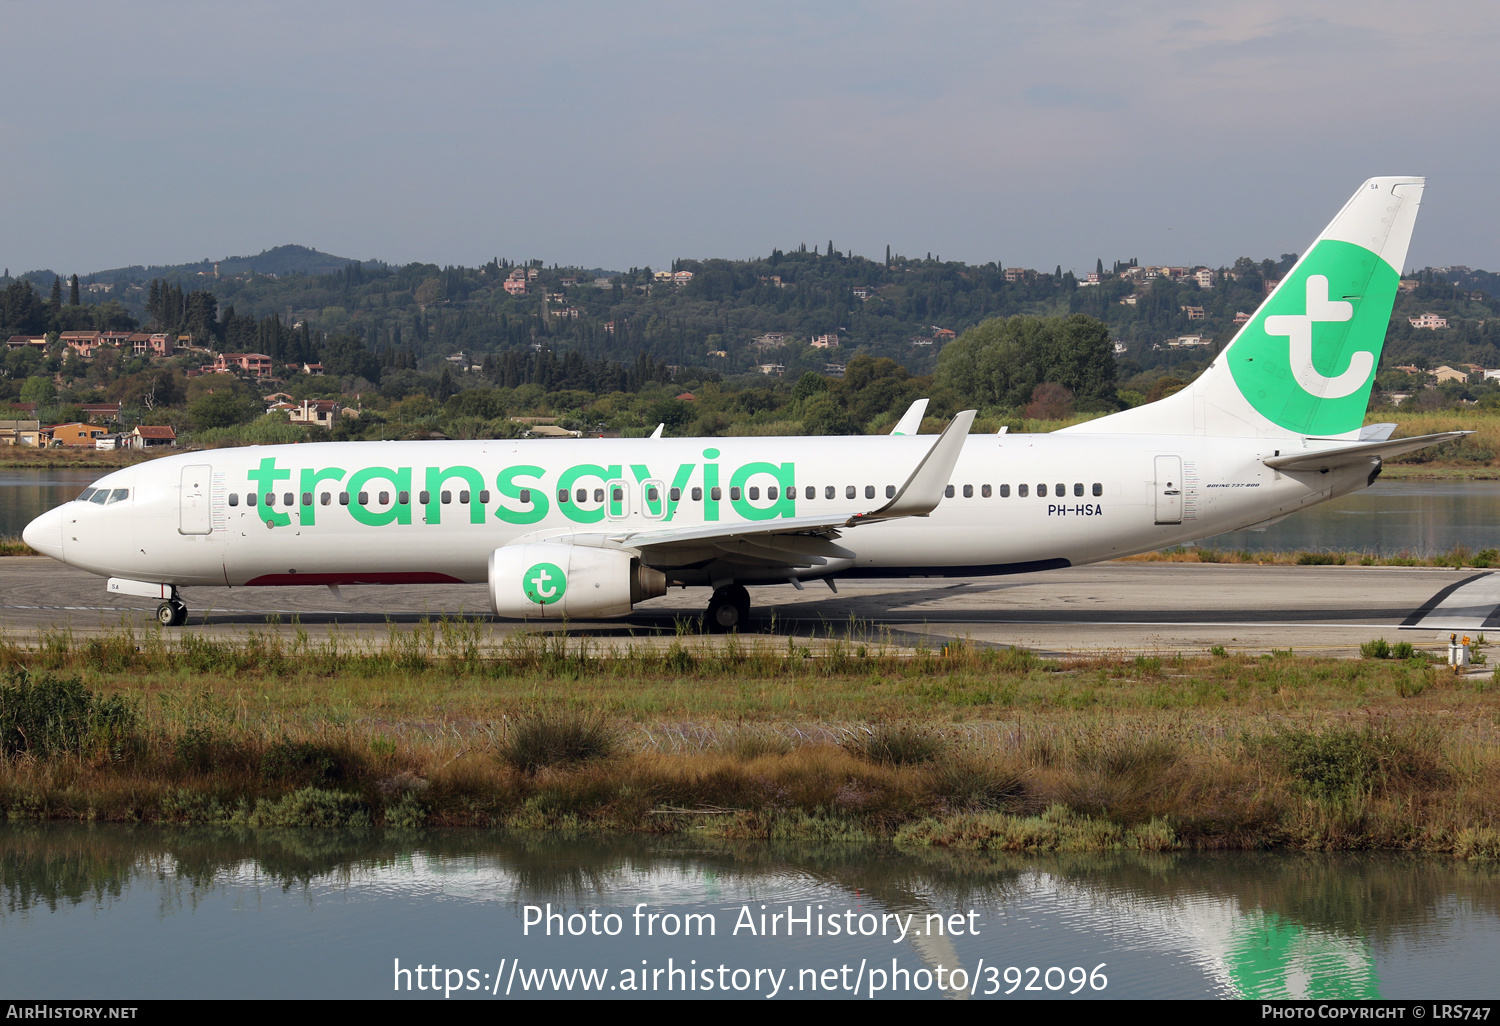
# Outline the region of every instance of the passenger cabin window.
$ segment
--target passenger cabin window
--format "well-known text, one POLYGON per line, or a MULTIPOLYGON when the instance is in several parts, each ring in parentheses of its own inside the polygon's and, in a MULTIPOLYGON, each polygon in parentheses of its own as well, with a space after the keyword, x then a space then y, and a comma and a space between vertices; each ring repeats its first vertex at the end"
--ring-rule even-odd
POLYGON ((853 485, 846 486, 845 493, 847 499, 853 499, 857 497, 857 488, 853 485))
POLYGON ((479 493, 478 500, 481 505, 487 505, 490 500, 490 492, 487 490, 481 490, 479 493))
POLYGON ((237 507, 239 504, 239 498, 237 493, 230 493, 228 496, 228 505, 232 507, 237 507))
POLYGON ((660 501, 660 494, 659 489, 655 486, 649 486, 646 490, 646 500, 652 503, 656 503, 660 501))
POLYGON ((1066 483, 1057 483, 1054 494, 1059 498, 1066 497, 1067 493, 1066 483))
POLYGON ((1017 485, 1017 496, 1023 498, 1028 497, 1028 485, 1024 484, 1017 485))
POLYGON ((398 504, 403 505, 409 504, 410 494, 406 491, 400 491, 398 494, 398 504))
POLYGON ((430 502, 430 493, 427 491, 422 491, 419 493, 418 500, 419 504, 426 505, 430 502))
POLYGON ((604 488, 596 488, 594 491, 594 501, 601 503, 604 501, 604 488))
POLYGON ((519 502, 524 505, 528 505, 532 502, 530 489, 521 489, 518 496, 519 502))
POLYGON ((390 493, 386 491, 381 491, 378 495, 378 503, 381 505, 387 505, 390 501, 390 493))
POLYGON ((1037 484, 1037 489, 1036 493, 1038 497, 1046 497, 1048 493, 1047 485, 1045 483, 1037 484))
POLYGON ((470 492, 467 490, 461 490, 459 493, 459 502, 462 504, 468 504, 470 500, 470 492))
POLYGON ((1103 492, 1102 483, 1095 482, 1092 486, 1092 495, 1096 497, 1102 496, 1103 492))
POLYGON ((570 494, 567 489, 558 489, 557 497, 559 504, 566 504, 569 500, 570 494))
POLYGON ((674 503, 680 501, 682 493, 680 488, 674 487, 669 490, 669 500, 674 503))
MULTIPOLYGON (((769 486, 767 489, 767 498, 771 500, 776 500, 779 496, 779 486, 769 486)), ((793 492, 793 489, 789 489, 789 493, 793 492)))
POLYGON ((760 497, 760 491, 758 486, 751 486, 748 490, 748 497, 752 500, 758 500, 760 497))
POLYGON ((611 501, 617 503, 624 502, 624 495, 623 488, 619 487, 614 487, 611 491, 611 501))
POLYGON ((309 492, 304 492, 301 496, 301 505, 305 507, 313 505, 313 493, 309 492))
POLYGON ((451 504, 452 498, 452 493, 448 490, 441 491, 439 496, 441 504, 451 504))
POLYGON ((331 493, 324 491, 320 496, 320 504, 324 506, 330 505, 332 496, 331 493))
POLYGON ((1084 496, 1084 485, 1081 483, 1075 483, 1074 488, 1074 496, 1084 496))
POLYGON ((952 498, 955 494, 955 485, 950 484, 945 487, 944 496, 947 498, 952 498))
POLYGON ((987 484, 981 485, 981 497, 986 498, 991 497, 992 493, 991 485, 987 484))
POLYGON ((703 496, 703 491, 701 487, 693 487, 691 490, 691 497, 692 501, 701 501, 703 496))
POLYGON ((713 501, 719 501, 722 497, 722 488, 715 486, 710 491, 710 496, 713 501))
POLYGON ((830 500, 836 498, 836 490, 834 486, 825 486, 825 498, 830 500))
POLYGON ((295 505, 295 497, 293 493, 283 493, 283 505, 290 507, 295 505))
POLYGON ((885 488, 885 497, 888 499, 894 498, 896 494, 896 487, 893 485, 887 485, 885 488))
POLYGON ((817 490, 815 486, 805 486, 804 495, 806 499, 811 500, 815 499, 817 494, 817 490))
POLYGON ((339 504, 343 506, 349 505, 349 493, 345 491, 341 491, 339 494, 339 504))
POLYGON ((268 492, 265 496, 265 505, 269 507, 274 507, 276 503, 275 493, 268 492))
POLYGON ((968 498, 972 498, 974 494, 974 490, 972 484, 967 484, 963 486, 963 497, 968 498))
POLYGON ((1010 497, 1011 491, 1011 486, 1008 484, 1003 484, 999 486, 999 497, 1006 498, 1010 497))
POLYGON ((246 494, 246 502, 247 506, 253 507, 257 505, 257 493, 251 492, 246 494))
POLYGON ((866 499, 874 499, 876 495, 876 490, 874 485, 866 485, 864 489, 864 495, 866 499))
POLYGON ((362 491, 358 493, 358 504, 365 506, 369 504, 369 493, 362 491))
POLYGON ((731 501, 736 501, 741 499, 741 488, 732 486, 730 489, 730 497, 731 501))

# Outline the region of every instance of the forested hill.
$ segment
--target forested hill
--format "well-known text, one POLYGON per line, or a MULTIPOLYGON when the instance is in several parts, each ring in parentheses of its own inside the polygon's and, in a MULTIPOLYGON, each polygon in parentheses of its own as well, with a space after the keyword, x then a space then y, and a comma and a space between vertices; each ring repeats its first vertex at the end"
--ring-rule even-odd
MULTIPOLYGON (((881 262, 840 252, 830 243, 826 250, 800 248, 750 260, 680 260, 659 271, 688 272, 668 281, 648 266, 622 272, 493 260, 481 267, 356 262, 298 246, 283 246, 247 257, 172 267, 119 269, 80 277, 81 308, 60 305, 49 319, 42 301, 53 281, 31 277, 39 295, 31 306, 18 296, 0 331, 31 332, 134 320, 142 326, 192 333, 220 350, 264 352, 287 363, 337 353, 348 370, 432 370, 460 351, 475 363, 522 358, 540 350, 626 364, 647 355, 657 363, 724 375, 755 371, 759 365, 782 365, 789 377, 844 364, 856 351, 891 358, 918 374, 933 371, 938 353, 953 336, 993 316, 1084 313, 1100 318, 1123 347, 1122 379, 1145 370, 1199 362, 1234 336, 1236 316, 1256 310, 1268 284, 1284 274, 1296 255, 1215 269, 1210 288, 1179 272, 1143 280, 1133 262, 1099 263, 1100 283, 1082 283, 1060 269, 1039 272, 894 255, 881 262), (1167 347, 1166 340, 1197 334, 1208 342, 1204 348, 1167 347)), ((1466 268, 1427 269, 1398 300, 1383 364, 1474 363, 1500 367, 1500 306, 1487 286, 1500 277, 1466 268), (1408 320, 1424 312, 1448 318, 1447 329, 1413 329, 1408 320)))

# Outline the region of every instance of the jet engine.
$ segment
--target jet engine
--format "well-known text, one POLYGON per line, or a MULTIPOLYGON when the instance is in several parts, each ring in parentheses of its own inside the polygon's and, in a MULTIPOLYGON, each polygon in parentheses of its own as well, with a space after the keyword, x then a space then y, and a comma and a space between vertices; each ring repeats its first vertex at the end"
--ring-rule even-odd
POLYGON ((496 549, 489 559, 488 582, 493 611, 503 617, 559 619, 620 616, 629 613, 635 603, 666 594, 665 574, 641 564, 639 559, 622 550, 540 542, 507 546, 496 549))

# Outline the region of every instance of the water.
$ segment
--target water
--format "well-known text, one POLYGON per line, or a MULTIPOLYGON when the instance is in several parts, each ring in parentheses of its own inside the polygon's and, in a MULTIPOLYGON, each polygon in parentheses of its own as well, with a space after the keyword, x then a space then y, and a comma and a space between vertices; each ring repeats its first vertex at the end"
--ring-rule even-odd
MULTIPOLYGON (((1442 553, 1461 543, 1474 551, 1500 546, 1500 482, 1379 481, 1373 488, 1300 512, 1263 531, 1242 531, 1219 535, 1199 542, 1206 548, 1259 551, 1334 549, 1392 555, 1408 550, 1418 554, 1442 553)), ((73 498, 106 470, 0 470, 0 536, 16 536, 35 516, 73 498)))
POLYGON ((1500 547, 1500 481, 1378 481, 1373 487, 1295 514, 1263 531, 1237 531, 1202 540, 1200 546, 1227 550, 1278 551, 1331 549, 1393 555, 1408 551, 1421 556, 1444 552, 1462 543, 1472 551, 1500 547))
POLYGON ((92 482, 113 469, 50 469, 44 470, 0 468, 0 537, 19 536, 26 525, 39 514, 73 499, 92 482))
POLYGON ((845 996, 858 979, 860 997, 895 978, 911 988, 896 996, 958 999, 1016 988, 1012 998, 1230 997, 1475 998, 1491 992, 1500 943, 1500 866, 1392 857, 1223 856, 954 856, 851 845, 788 848, 759 842, 628 838, 606 841, 468 831, 398 834, 11 824, 0 829, 0 992, 25 997, 435 997, 395 970, 437 966, 457 997, 495 998, 496 978, 517 997, 536 970, 594 970, 602 991, 573 986, 572 996, 632 996, 643 982, 648 996, 684 996, 666 982, 699 984, 688 996, 767 996, 778 979, 779 996, 845 996), (786 911, 824 923, 825 935, 760 936, 760 915, 786 911), (714 936, 660 936, 690 913, 715 918, 714 936), (528 914, 541 920, 551 911, 579 918, 555 921, 553 937, 525 933, 528 914), (845 922, 890 935, 843 936, 845 922), (905 940, 888 916, 915 917, 905 940), (571 922, 584 936, 557 936, 571 922))

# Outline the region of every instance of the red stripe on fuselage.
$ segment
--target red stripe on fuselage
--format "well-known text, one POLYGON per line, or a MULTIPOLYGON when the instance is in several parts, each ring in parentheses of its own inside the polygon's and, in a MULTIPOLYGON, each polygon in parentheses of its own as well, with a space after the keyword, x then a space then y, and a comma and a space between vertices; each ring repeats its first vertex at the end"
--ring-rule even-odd
POLYGON ((341 573, 267 574, 247 581, 245 586, 335 585, 458 584, 466 583, 460 579, 446 574, 434 572, 377 572, 362 573, 353 572, 341 573))

